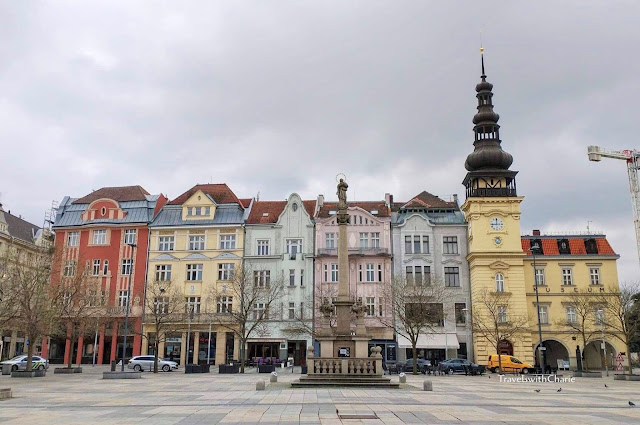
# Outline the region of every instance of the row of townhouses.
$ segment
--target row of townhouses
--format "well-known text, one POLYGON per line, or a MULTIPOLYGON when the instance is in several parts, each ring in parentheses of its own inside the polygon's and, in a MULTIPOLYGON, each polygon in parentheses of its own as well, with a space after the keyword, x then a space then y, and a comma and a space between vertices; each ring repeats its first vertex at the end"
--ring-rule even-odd
MULTIPOLYGON (((129 304, 130 324, 126 342, 126 356, 154 353, 155 328, 144 307, 149 282, 170 281, 179 284, 184 310, 193 313, 158 344, 159 355, 187 363, 209 362, 219 364, 239 358, 239 340, 228 328, 212 322, 210 312, 223 314, 239 307, 233 296, 208 297, 213 287, 222 294, 239 268, 252 270, 256 286, 279 280, 286 285, 277 305, 269 309, 267 324, 246 341, 247 358, 293 359, 295 364, 304 364, 308 347, 313 344, 319 303, 335 295, 339 272, 349 274, 350 292, 364 303, 370 345, 381 346, 385 361, 399 361, 411 356, 409 341, 387 325, 394 315, 384 296, 393 278, 444 285, 449 295, 440 307, 446 317, 433 332, 418 339, 419 357, 435 360, 462 356, 486 365, 488 355, 497 351, 533 363, 541 333, 548 366, 562 360, 576 366, 576 348, 581 349, 587 368, 597 368, 613 362, 615 354, 625 351, 623 343, 610 335, 595 339, 597 320, 588 328, 589 340, 576 335, 575 324, 580 320, 572 294, 584 292, 598 294, 618 287, 617 256, 603 234, 545 235, 538 231, 522 236, 520 230, 522 196, 518 196, 512 155, 502 150, 497 115, 493 110, 493 85, 486 81, 483 68, 482 80, 476 87, 478 111, 474 118, 474 151, 466 158, 465 201, 460 206, 456 195, 447 201, 424 191, 407 201, 396 202, 389 193, 380 201, 350 201, 348 230, 349 270, 338 270, 336 202, 327 202, 321 194, 314 200, 303 200, 296 192, 281 202, 238 197, 226 184, 198 184, 171 201, 161 194, 151 195, 140 186, 105 187, 79 198, 65 197, 59 205, 54 225, 56 252, 64 258, 51 277, 55 285, 84 268, 100 283, 100 295, 109 320, 96 321, 95 329, 70 346, 69 338, 45 338, 37 348, 53 361, 63 362, 73 355, 77 362, 109 363, 120 358, 125 341, 123 322, 129 304), (472 331, 471 319, 487 313, 486 296, 504 292, 505 304, 498 306, 498 321, 507 324, 515 316, 529 317, 525 330, 492 346, 485 336, 472 331)), ((0 211, 0 246, 15 243, 34 245, 39 228, 0 211)), ((10 330, 2 330, 3 358, 24 350, 24 336, 10 330)), ((265 306, 255 303, 255 316, 264 315, 265 306)))

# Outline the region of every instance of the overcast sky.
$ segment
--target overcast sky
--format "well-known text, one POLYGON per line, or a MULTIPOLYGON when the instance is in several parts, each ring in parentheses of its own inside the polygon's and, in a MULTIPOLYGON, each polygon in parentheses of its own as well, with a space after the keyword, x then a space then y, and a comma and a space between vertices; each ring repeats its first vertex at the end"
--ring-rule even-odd
POLYGON ((39 225, 52 200, 82 196, 99 187, 140 184, 152 193, 164 193, 172 199, 197 183, 226 182, 241 198, 259 195, 262 200, 284 199, 294 191, 309 199, 321 193, 334 200, 336 173, 346 173, 352 200, 383 199, 385 191, 404 201, 425 189, 446 199, 455 192, 463 198, 464 159, 473 149, 472 117, 476 109, 475 86, 480 77, 480 32, 485 47, 487 79, 494 84, 494 103, 500 119, 503 148, 513 155, 519 194, 524 196, 521 231, 585 231, 589 220, 592 230, 604 231, 619 255, 620 281, 637 280, 639 270, 625 164, 621 161, 588 162, 586 150, 591 143, 613 149, 637 148, 640 89, 640 3, 636 1, 493 2, 409 1, 170 1, 44 2, 0 0, 0 199, 5 208, 39 225))

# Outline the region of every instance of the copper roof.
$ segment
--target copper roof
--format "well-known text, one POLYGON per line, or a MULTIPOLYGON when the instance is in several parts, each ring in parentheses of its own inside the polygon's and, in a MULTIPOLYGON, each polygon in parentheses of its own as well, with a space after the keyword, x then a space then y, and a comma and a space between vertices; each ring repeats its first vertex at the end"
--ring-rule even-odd
POLYGON ((243 207, 245 207, 241 201, 227 185, 228 184, 198 184, 193 187, 168 203, 172 205, 180 205, 187 201, 191 196, 199 190, 212 197, 217 204, 236 203, 243 207))
POLYGON ((130 201, 141 201, 146 200, 146 195, 150 195, 145 189, 138 185, 134 186, 110 187, 104 187, 94 191, 87 195, 74 201, 73 204, 88 204, 102 198, 106 198, 111 199, 117 202, 130 201))
MULTIPOLYGON (((371 211, 377 211, 377 214, 372 214, 378 217, 390 217, 390 210, 384 201, 354 201, 352 202, 348 202, 348 207, 358 207, 363 209, 371 213, 371 211)), ((337 211, 337 202, 325 202, 318 212, 318 217, 325 218, 330 216, 330 211, 337 211)))

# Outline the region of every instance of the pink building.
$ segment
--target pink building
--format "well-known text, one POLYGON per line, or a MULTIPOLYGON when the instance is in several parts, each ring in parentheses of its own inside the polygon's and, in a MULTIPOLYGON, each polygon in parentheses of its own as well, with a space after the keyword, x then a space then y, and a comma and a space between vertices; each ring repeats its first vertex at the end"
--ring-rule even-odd
MULTIPOLYGON (((391 306, 385 305, 385 296, 390 290, 392 257, 391 252, 390 206, 388 201, 348 202, 350 219, 348 227, 349 277, 350 292, 355 299, 361 298, 366 309, 365 322, 368 332, 372 338, 370 345, 376 345, 382 347, 384 360, 396 360, 396 344, 393 338, 393 330, 384 324, 390 322, 392 315, 391 306)), ((330 300, 336 296, 339 269, 337 253, 338 239, 338 227, 336 219, 337 202, 324 202, 324 197, 319 195, 316 218, 315 301, 318 306, 325 297, 330 300)), ((320 317, 316 311, 316 318, 320 317)))

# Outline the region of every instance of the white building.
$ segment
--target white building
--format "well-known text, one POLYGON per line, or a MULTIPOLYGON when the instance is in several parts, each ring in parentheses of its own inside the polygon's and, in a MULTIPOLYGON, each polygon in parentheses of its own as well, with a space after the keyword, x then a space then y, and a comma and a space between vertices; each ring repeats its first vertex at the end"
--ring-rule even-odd
POLYGON ((269 321, 267 327, 249 338, 247 346, 247 358, 277 358, 282 359, 293 358, 295 365, 306 364, 306 348, 312 343, 313 295, 314 217, 316 201, 304 201, 295 193, 290 195, 288 201, 255 201, 246 224, 245 247, 244 259, 246 268, 252 270, 256 279, 267 281, 283 281, 285 286, 282 300, 269 310, 269 321))

